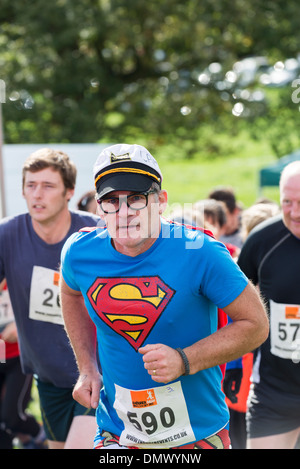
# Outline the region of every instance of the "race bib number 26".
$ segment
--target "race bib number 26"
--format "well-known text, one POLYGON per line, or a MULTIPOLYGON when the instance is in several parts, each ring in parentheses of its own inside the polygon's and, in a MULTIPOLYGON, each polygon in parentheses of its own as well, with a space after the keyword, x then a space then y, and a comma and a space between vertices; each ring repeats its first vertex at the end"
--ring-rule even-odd
POLYGON ((64 324, 59 299, 59 272, 54 270, 38 266, 34 266, 32 275, 30 297, 29 317, 34 320, 38 320, 62 325, 64 324))

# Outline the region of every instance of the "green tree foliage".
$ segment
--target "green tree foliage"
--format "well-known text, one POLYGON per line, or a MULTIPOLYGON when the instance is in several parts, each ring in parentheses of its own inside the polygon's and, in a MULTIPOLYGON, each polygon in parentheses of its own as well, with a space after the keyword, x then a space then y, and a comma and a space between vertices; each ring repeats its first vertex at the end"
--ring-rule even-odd
MULTIPOLYGON (((176 0, 55 0, 48 2, 42 0, 1 0, 0 19, 0 78, 6 82, 6 102, 3 107, 5 141, 9 143, 48 142, 93 142, 101 140, 114 141, 131 137, 142 140, 151 136, 154 144, 164 143, 172 138, 176 146, 180 143, 186 157, 194 155, 199 137, 208 153, 219 153, 217 134, 224 131, 234 135, 240 126, 250 125, 256 138, 261 138, 254 124, 258 118, 265 131, 269 128, 268 124, 282 104, 277 99, 275 108, 270 108, 270 101, 247 100, 245 119, 237 119, 232 111, 237 102, 244 105, 226 74, 237 60, 253 55, 266 56, 272 62, 289 57, 296 57, 299 52, 300 32, 298 25, 298 2, 247 0, 187 0, 183 3, 176 0)), ((290 99, 284 101, 290 113, 298 114, 290 99)))

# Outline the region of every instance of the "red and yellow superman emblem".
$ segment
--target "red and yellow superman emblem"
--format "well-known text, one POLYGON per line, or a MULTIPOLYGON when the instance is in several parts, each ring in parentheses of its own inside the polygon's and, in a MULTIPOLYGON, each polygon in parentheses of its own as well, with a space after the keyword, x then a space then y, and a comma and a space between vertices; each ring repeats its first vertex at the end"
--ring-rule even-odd
POLYGON ((90 302, 98 316, 112 329, 127 340, 136 350, 142 345, 169 302, 173 296, 175 292, 157 276, 152 277, 126 278, 97 278, 89 289, 87 293, 90 302))

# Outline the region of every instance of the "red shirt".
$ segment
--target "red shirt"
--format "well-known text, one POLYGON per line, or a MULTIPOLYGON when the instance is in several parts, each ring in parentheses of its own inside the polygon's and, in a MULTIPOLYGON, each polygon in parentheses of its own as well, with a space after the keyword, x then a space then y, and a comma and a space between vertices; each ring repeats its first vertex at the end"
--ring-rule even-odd
MULTIPOLYGON (((20 354, 19 349, 18 342, 10 343, 12 342, 5 342, 5 359, 13 358, 19 356, 20 354)), ((3 290, 7 290, 7 286, 5 282, 5 284, 3 290)), ((0 340, 1 338, 1 333, 0 335, 0 340)))

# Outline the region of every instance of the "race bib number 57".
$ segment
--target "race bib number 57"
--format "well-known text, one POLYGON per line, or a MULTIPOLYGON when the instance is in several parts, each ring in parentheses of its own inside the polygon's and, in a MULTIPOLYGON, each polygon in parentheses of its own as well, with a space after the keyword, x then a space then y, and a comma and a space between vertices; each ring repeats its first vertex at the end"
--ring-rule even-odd
POLYGON ((296 363, 300 361, 300 305, 292 305, 280 304, 270 300, 270 323, 271 351, 273 355, 286 359, 289 359, 296 363))
POLYGON ((150 389, 138 390, 130 390, 116 385, 116 396, 114 406, 125 427, 120 437, 120 444, 127 446, 136 446, 140 448, 169 448, 186 444, 195 440, 180 382, 176 382, 165 386, 150 389))

